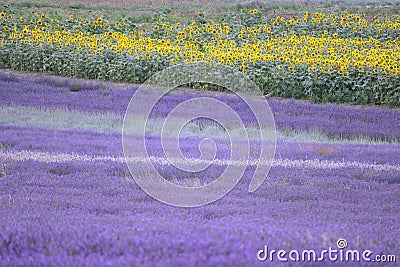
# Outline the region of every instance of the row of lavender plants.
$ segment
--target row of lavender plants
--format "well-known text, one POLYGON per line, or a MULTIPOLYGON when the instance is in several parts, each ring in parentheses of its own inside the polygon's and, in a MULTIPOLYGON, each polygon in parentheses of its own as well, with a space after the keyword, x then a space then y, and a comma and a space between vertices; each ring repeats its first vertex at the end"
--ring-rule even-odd
MULTIPOLYGON (((333 137, 347 138, 367 136, 385 141, 397 141, 399 137, 398 132, 400 125, 399 110, 376 107, 357 107, 332 104, 318 105, 313 103, 290 100, 270 99, 269 104, 273 113, 277 129, 283 131, 310 132, 314 131, 323 133, 333 137)), ((123 114, 137 87, 125 88, 116 88, 112 85, 71 79, 63 79, 46 77, 28 81, 18 79, 18 76, 12 76, 6 73, 0 73, 0 87, 4 89, 0 91, 0 105, 14 105, 33 106, 45 108, 65 108, 82 111, 95 112, 103 112, 108 111, 123 114), (74 84, 80 84, 81 88, 76 91, 74 84)), ((252 123, 252 118, 246 105, 237 96, 224 94, 220 95, 194 91, 193 93, 173 93, 165 96, 156 104, 153 115, 163 117, 167 114, 178 104, 186 100, 203 95, 216 98, 229 105, 242 116, 242 120, 252 123)))

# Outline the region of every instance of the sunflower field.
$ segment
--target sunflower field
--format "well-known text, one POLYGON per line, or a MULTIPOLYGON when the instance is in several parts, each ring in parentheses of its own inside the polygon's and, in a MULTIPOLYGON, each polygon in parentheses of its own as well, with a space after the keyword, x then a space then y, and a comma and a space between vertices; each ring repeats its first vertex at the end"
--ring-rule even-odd
POLYGON ((251 79, 266 93, 272 93, 281 97, 310 99, 316 102, 327 102, 400 106, 400 16, 389 16, 377 19, 344 11, 329 14, 316 12, 309 12, 296 16, 275 15, 269 16, 257 9, 242 9, 238 14, 215 17, 210 17, 200 12, 189 23, 171 22, 164 14, 158 14, 149 25, 134 24, 129 18, 111 22, 101 16, 90 20, 70 13, 66 19, 53 14, 34 14, 21 18, 8 9, 0 13, 0 67, 15 70, 52 73, 59 75, 103 80, 142 83, 153 73, 175 64, 204 61, 231 66, 239 70, 251 79))

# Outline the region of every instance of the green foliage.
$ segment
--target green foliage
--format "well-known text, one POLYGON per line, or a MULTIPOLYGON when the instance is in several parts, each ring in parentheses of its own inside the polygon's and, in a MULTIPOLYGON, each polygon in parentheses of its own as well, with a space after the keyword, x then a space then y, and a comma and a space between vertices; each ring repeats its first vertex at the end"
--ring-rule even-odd
MULTIPOLYGON (((20 34, 24 27, 36 27, 41 14, 31 14, 24 17, 24 22, 18 23, 18 17, 9 20, 0 18, 0 41, 4 42, 0 50, 0 67, 14 70, 51 73, 64 76, 136 83, 142 83, 154 73, 176 63, 184 63, 184 60, 179 61, 169 55, 157 53, 144 54, 130 53, 123 49, 119 52, 108 49, 93 51, 87 47, 62 46, 46 43, 19 43, 18 37, 12 40, 8 36, 12 29, 20 34)), ((352 68, 342 72, 334 68, 330 71, 310 70, 310 66, 269 59, 246 62, 246 71, 236 62, 231 66, 246 73, 266 94, 273 92, 275 96, 290 98, 304 98, 319 102, 328 102, 400 106, 400 76, 387 72, 352 68)), ((254 2, 244 5, 237 5, 232 9, 226 9, 227 13, 216 16, 208 15, 204 12, 197 13, 194 24, 206 27, 208 23, 230 28, 228 32, 219 36, 235 42, 238 47, 249 42, 265 42, 270 40, 264 38, 267 32, 261 27, 268 23, 270 34, 286 36, 293 35, 302 35, 325 38, 337 35, 341 38, 366 39, 372 36, 382 43, 389 42, 389 46, 396 46, 400 35, 400 31, 396 28, 351 26, 344 26, 338 22, 340 19, 339 14, 330 14, 334 17, 326 16, 327 22, 321 22, 322 19, 312 23, 302 18, 278 21, 273 17, 264 16, 266 12, 279 9, 281 4, 267 5, 263 2, 254 2)), ((43 18, 43 24, 49 24, 49 32, 70 31, 72 35, 81 32, 89 33, 96 37, 102 34, 112 33, 135 34, 139 35, 139 31, 146 29, 145 34, 147 38, 153 38, 155 42, 163 40, 173 40, 185 26, 173 23, 177 18, 172 15, 174 11, 170 6, 162 5, 154 9, 155 15, 149 12, 143 12, 138 16, 131 16, 105 23, 108 28, 100 28, 95 22, 80 18, 62 19, 58 13, 50 14, 48 18, 43 18), (140 25, 147 22, 151 27, 140 25), (79 20, 79 30, 76 28, 79 20), (161 26, 167 24, 166 28, 161 26)), ((218 34, 204 31, 181 37, 183 44, 190 39, 197 39, 198 52, 205 52, 204 44, 216 46, 218 34)), ((7 8, 7 14, 14 12, 15 7, 31 8, 35 5, 42 6, 46 4, 27 1, 13 4, 7 8)), ((215 85, 195 84, 190 86, 201 89, 216 90, 226 90, 215 85)), ((67 85, 73 91, 86 90, 80 83, 67 85)), ((76 10, 86 8, 85 4, 71 3, 68 8, 76 10)), ((362 19, 359 15, 346 19, 355 25, 355 18, 362 19)), ((398 57, 391 55, 395 64, 397 69, 398 57)), ((286 3, 287 8, 293 8, 292 3, 286 3)), ((384 18, 383 22, 387 23, 392 18, 384 18)), ((106 21, 110 18, 102 16, 102 20, 106 21)), ((124 8, 118 10, 126 15, 124 8)))

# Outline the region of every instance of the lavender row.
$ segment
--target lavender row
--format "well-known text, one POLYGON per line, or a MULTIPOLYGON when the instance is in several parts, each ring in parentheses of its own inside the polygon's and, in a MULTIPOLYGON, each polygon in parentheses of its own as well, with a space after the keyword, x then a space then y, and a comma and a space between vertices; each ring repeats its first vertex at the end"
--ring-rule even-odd
MULTIPOLYGON (((122 139, 120 134, 104 134, 85 131, 73 131, 41 129, 28 127, 10 126, 0 125, 0 149, 20 151, 23 150, 32 150, 45 152, 66 153, 77 153, 93 155, 108 155, 116 157, 123 156, 122 145, 122 139)), ((382 164, 399 164, 400 144, 383 144, 379 145, 357 144, 324 144, 285 142, 279 141, 276 146, 275 158, 279 159, 283 158, 298 159, 315 159, 341 161, 355 161, 382 164)), ((201 138, 185 137, 180 140, 180 148, 186 157, 197 158, 201 155, 198 149, 201 138)), ((147 149, 150 155, 163 157, 162 143, 160 137, 150 136, 146 138, 147 149)), ((231 151, 231 147, 227 140, 219 139, 213 139, 217 145, 217 158, 224 159, 228 159, 231 151)), ((250 143, 251 158, 256 158, 259 152, 260 146, 258 142, 254 141, 250 143)))
POLYGON ((370 249, 376 254, 399 254, 399 229, 396 222, 400 219, 400 208, 398 196, 400 185, 379 182, 373 179, 359 180, 353 178, 363 173, 359 170, 336 171, 328 173, 322 173, 309 170, 292 170, 276 168, 271 172, 271 177, 253 194, 247 192, 247 181, 243 182, 224 198, 212 204, 194 209, 175 208, 158 202, 149 197, 134 184, 126 181, 126 167, 122 164, 72 162, 67 164, 20 162, 10 168, 0 184, 2 195, 0 210, 4 216, 0 229, 0 265, 22 266, 27 265, 87 265, 194 266, 219 266, 258 265, 256 252, 267 244, 271 249, 326 249, 330 246, 336 248, 335 242, 339 238, 346 238, 351 249, 370 249), (62 174, 53 171, 62 168, 76 169, 76 171, 62 174), (8 202, 7 196, 11 196, 13 202, 8 202))
MULTIPOLYGON (((368 136, 386 140, 400 139, 400 111, 396 109, 391 109, 375 107, 358 107, 335 105, 336 104, 319 105, 292 100, 286 100, 270 99, 269 104, 273 112, 276 124, 278 130, 299 131, 317 131, 331 135, 345 138, 356 136, 368 136)), ((130 90, 117 88, 90 87, 90 90, 71 91, 69 86, 55 86, 51 83, 42 82, 41 84, 31 81, 8 80, 2 79, 0 83, 0 105, 17 105, 34 106, 50 108, 57 108, 64 107, 84 111, 112 111, 123 115, 131 98, 135 94, 135 89, 130 90)), ((230 105, 241 117, 248 124, 254 123, 254 117, 247 106, 243 101, 232 95, 198 92, 179 92, 164 96, 157 104, 152 114, 159 117, 165 117, 175 106, 184 101, 198 96, 205 95, 216 98, 230 105)))

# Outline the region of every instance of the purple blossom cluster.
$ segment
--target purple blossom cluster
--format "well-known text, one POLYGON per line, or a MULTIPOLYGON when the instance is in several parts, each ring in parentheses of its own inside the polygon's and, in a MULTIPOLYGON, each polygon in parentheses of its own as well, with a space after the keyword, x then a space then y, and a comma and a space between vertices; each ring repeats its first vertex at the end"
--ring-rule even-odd
POLYGON ((223 266, 264 265, 257 261, 256 254, 265 244, 274 249, 323 249, 329 246, 335 247, 336 238, 346 238, 353 249, 369 249, 375 253, 399 254, 399 229, 397 223, 400 212, 398 196, 399 184, 380 181, 377 174, 371 174, 361 179, 356 178, 366 174, 363 170, 350 169, 338 171, 320 172, 313 170, 274 168, 266 182, 255 192, 251 194, 246 191, 246 179, 224 198, 210 205, 192 209, 176 208, 157 202, 140 190, 135 183, 130 183, 127 170, 124 164, 74 162, 66 163, 42 163, 29 161, 15 163, 0 185, 2 193, 13 196, 13 206, 0 206, 3 219, 0 229, 0 265, 5 266, 50 265, 55 266, 76 265, 87 266, 100 265, 105 266, 118 265, 169 266, 223 266))

